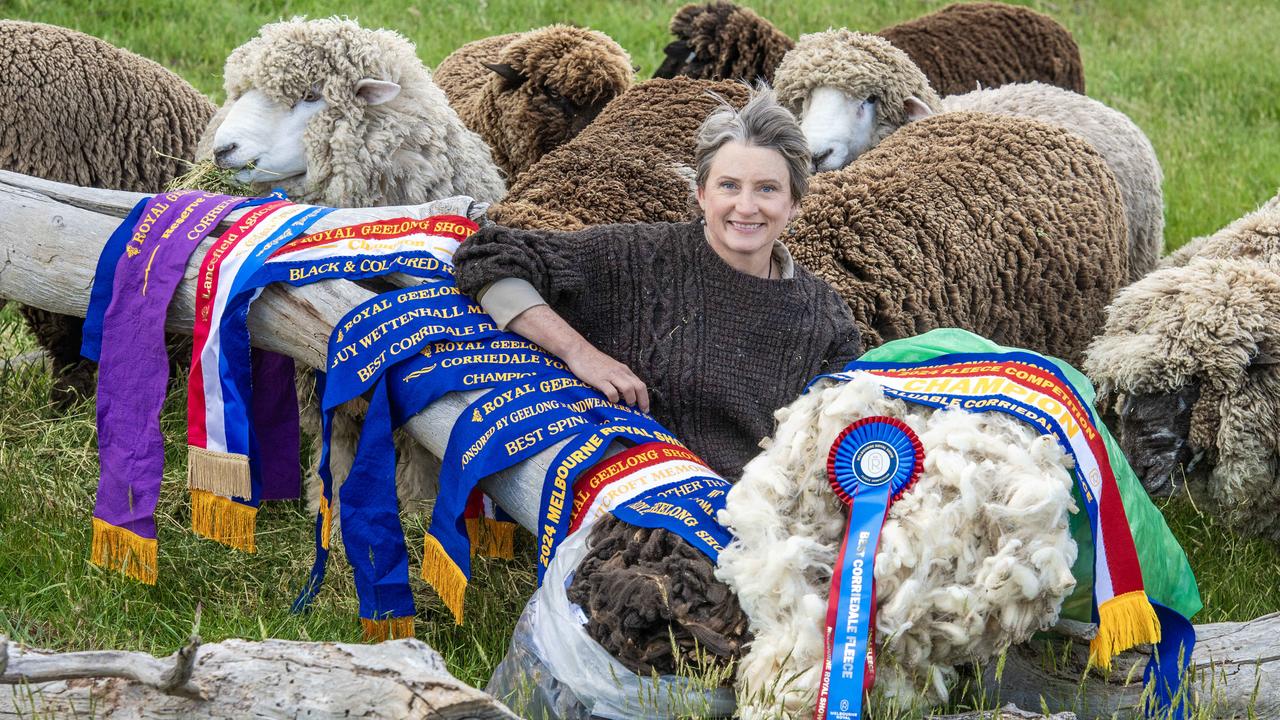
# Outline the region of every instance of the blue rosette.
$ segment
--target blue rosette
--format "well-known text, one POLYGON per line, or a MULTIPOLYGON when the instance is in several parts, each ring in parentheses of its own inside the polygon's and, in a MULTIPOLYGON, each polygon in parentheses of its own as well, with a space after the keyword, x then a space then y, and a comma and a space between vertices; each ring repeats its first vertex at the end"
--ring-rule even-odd
POLYGON ((917 434, 899 419, 885 416, 873 416, 858 420, 843 430, 833 443, 828 456, 828 478, 834 491, 846 505, 851 504, 861 488, 877 488, 888 483, 890 502, 895 501, 919 478, 923 463, 924 452, 917 434))

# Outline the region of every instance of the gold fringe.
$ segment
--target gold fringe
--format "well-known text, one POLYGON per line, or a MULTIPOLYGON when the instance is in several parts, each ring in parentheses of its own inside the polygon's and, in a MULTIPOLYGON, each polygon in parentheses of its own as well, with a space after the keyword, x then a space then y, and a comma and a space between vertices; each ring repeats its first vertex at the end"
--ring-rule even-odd
POLYGON ((220 496, 210 492, 195 489, 191 491, 192 511, 192 528, 196 534, 216 541, 225 545, 251 553, 255 552, 255 536, 257 508, 237 503, 227 497, 220 496))
POLYGON ((514 559, 514 544, 515 524, 496 520, 490 518, 482 517, 480 518, 469 518, 465 520, 467 532, 472 544, 472 554, 479 554, 486 557, 505 559, 514 559))
POLYGON ((467 581, 465 575, 449 556, 437 539, 429 534, 424 539, 424 557, 420 576, 434 588, 453 615, 456 624, 461 625, 463 621, 463 604, 467 581))
POLYGON ((381 642, 394 639, 415 637, 414 616, 375 620, 360 618, 365 642, 381 642))
POLYGON ((1159 642, 1162 635, 1159 620, 1144 591, 1132 591, 1112 598, 1098 607, 1099 622, 1097 634, 1090 643, 1089 663, 1107 670, 1111 668, 1111 660, 1119 653, 1140 644, 1159 642))
POLYGON ((118 572, 147 584, 154 585, 157 581, 157 565, 158 549, 157 540, 144 538, 126 529, 118 527, 97 518, 93 518, 93 533, 91 547, 91 563, 118 572))
POLYGON ((320 496, 319 513, 322 520, 320 531, 321 545, 324 549, 328 550, 330 545, 332 518, 332 512, 330 504, 327 498, 320 496))
POLYGON ((194 446, 188 446, 188 481, 190 489, 206 491, 225 497, 240 497, 247 498, 251 496, 251 482, 249 460, 246 455, 216 452, 194 446))

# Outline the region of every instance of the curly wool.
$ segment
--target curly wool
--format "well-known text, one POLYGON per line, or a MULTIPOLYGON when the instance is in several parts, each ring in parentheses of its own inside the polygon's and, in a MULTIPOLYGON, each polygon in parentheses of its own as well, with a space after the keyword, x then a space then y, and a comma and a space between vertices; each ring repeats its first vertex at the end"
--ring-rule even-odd
POLYGON ((876 382, 864 376, 839 385, 824 381, 778 414, 778 430, 731 491, 719 519, 734 531, 735 539, 721 554, 717 576, 735 590, 755 635, 737 669, 742 718, 811 717, 823 661, 823 630, 832 570, 846 526, 844 510, 828 484, 826 462, 829 447, 843 429, 860 418, 879 415, 901 419, 918 435, 925 452, 922 472, 914 487, 890 507, 875 558, 877 670, 876 687, 890 697, 943 701, 961 663, 991 660, 1006 648, 1055 623, 1062 603, 1076 584, 1070 570, 1078 552, 1068 530, 1069 514, 1077 511, 1072 496, 1071 461, 1056 441, 1008 415, 932 409, 885 398, 876 382))
POLYGON ((700 668, 707 661, 728 666, 739 658, 743 642, 749 640, 746 617, 729 587, 715 578, 712 560, 676 534, 667 530, 635 527, 606 514, 590 530, 590 550, 573 573, 572 583, 567 590, 569 600, 581 606, 588 616, 586 632, 625 667, 641 675, 674 674, 684 667, 700 668))
POLYGON ((877 124, 872 134, 873 146, 908 123, 906 105, 909 98, 916 98, 935 113, 942 112, 942 103, 924 73, 905 52, 881 37, 842 28, 802 36, 796 46, 786 54, 777 71, 775 89, 779 102, 798 117, 802 115, 806 99, 817 89, 823 87, 839 88, 852 98, 877 97, 877 124))
POLYGON ((522 33, 500 36, 505 42, 487 38, 464 46, 441 62, 436 77, 465 124, 483 138, 493 151, 494 162, 513 180, 546 153, 565 143, 583 129, 607 103, 631 87, 633 72, 629 54, 611 38, 601 32, 562 25, 554 25, 522 33), (505 64, 525 79, 517 83, 504 78, 480 63, 505 64), (442 74, 452 85, 447 88, 440 79, 442 74))
POLYGON ((682 222, 691 218, 690 202, 694 191, 694 137, 705 118, 720 102, 717 95, 739 108, 746 104, 749 89, 740 83, 677 78, 652 80, 638 84, 610 103, 588 127, 571 141, 543 157, 512 185, 504 201, 490 209, 489 216, 497 224, 524 229, 575 230, 591 225, 625 223, 682 222))
MULTIPOLYGON (((86 34, 53 25, 7 20, 0 21, 0 83, 4 98, 0 105, 0 169, 81 186, 141 192, 159 192, 194 154, 197 139, 214 111, 213 104, 183 79, 154 62, 86 34)), ((57 405, 65 407, 80 397, 92 397, 95 385, 94 366, 80 358, 82 320, 24 306, 21 311, 42 349, 49 355, 55 380, 50 392, 57 405)))
POLYGON ((740 80, 755 82, 758 78, 772 84, 775 70, 785 54, 794 46, 794 42, 770 22, 749 9, 725 0, 714 0, 705 4, 688 4, 677 10, 670 23, 670 32, 676 38, 664 48, 666 58, 654 74, 654 78, 671 78, 679 76, 708 80, 740 80))
POLYGON ((1103 321, 1103 309, 1126 278, 1124 209, 1114 178, 1097 152, 1068 131, 1024 118, 971 113, 948 113, 909 124, 845 168, 815 176, 786 241, 796 261, 827 281, 847 301, 867 347, 947 326, 964 328, 1006 345, 1024 347, 1074 362, 1103 321))
POLYGON ((1061 126, 1085 139, 1100 153, 1115 176, 1124 203, 1128 235, 1129 281, 1137 280, 1155 268, 1163 251, 1164 218, 1163 214, 1162 171, 1151 142, 1138 126, 1124 114, 1084 95, 1038 82, 1013 84, 942 98, 943 111, 972 111, 1025 116, 1061 126))
POLYGON ((1129 280, 1135 280, 1155 268, 1163 248, 1163 220, 1162 170, 1148 137, 1125 115, 1091 98, 1039 82, 1020 83, 939 98, 920 68, 904 53, 880 37, 843 29, 805 35, 779 67, 777 89, 780 100, 799 117, 807 99, 819 87, 835 87, 856 99, 877 97, 876 125, 871 135, 871 148, 909 121, 904 104, 911 96, 925 104, 933 113, 965 111, 1025 116, 1065 128, 1089 142, 1103 156, 1117 180, 1125 206, 1128 231, 1129 280))
POLYGON ((504 194, 504 184, 484 142, 464 126, 408 40, 394 31, 365 29, 352 20, 334 18, 317 20, 296 19, 264 25, 257 36, 231 52, 223 71, 227 101, 206 129, 200 145, 200 157, 211 157, 214 135, 237 98, 255 87, 273 101, 292 107, 318 82, 327 107, 308 123, 303 139, 307 157, 307 175, 279 183, 294 201, 345 207, 409 204, 455 195, 467 195, 484 202, 494 202, 504 194), (357 97, 356 83, 365 77, 399 83, 401 92, 390 102, 372 106, 357 97))
POLYGON ((1280 425, 1280 285, 1280 198, 1279 194, 1263 206, 1208 237, 1198 239, 1166 260, 1164 266, 1121 291, 1107 309, 1106 325, 1087 350, 1084 368, 1104 396, 1173 396, 1196 384, 1199 395, 1191 410, 1189 430, 1179 440, 1209 455, 1208 488, 1230 521, 1242 531, 1280 539, 1280 438, 1273 430, 1280 425))
POLYGON ((882 29, 877 33, 904 51, 926 74, 931 85, 944 96, 1019 82, 1041 82, 1085 94, 1083 65, 1078 46, 1068 29, 1049 16, 1024 7, 992 2, 955 4, 913 20, 882 29))

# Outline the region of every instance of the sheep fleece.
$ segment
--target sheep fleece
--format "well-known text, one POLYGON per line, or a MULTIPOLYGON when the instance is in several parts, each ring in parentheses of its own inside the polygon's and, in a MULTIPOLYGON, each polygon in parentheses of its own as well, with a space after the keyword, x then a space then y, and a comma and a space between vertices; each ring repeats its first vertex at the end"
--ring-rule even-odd
MULTIPOLYGON (((81 186, 141 192, 158 192, 183 169, 182 160, 193 157, 199 135, 214 111, 212 103, 180 77, 152 61, 88 35, 54 25, 0 20, 0 87, 4 88, 0 111, 0 169, 81 186)), ((94 392, 94 369, 80 358, 82 320, 23 306, 22 312, 38 341, 51 358, 55 379, 51 394, 61 406, 94 392)))
POLYGON ((489 144, 496 164, 511 178, 516 178, 546 153, 571 139, 602 107, 631 86, 633 72, 629 55, 611 38, 601 32, 556 24, 520 34, 499 36, 508 40, 500 45, 487 39, 476 41, 480 48, 465 46, 442 62, 437 74, 437 83, 442 72, 456 87, 445 91, 464 123, 489 144), (479 63, 484 62, 507 64, 527 79, 512 89, 507 81, 479 63), (480 83, 462 78, 465 69, 482 79, 480 83), (576 111, 568 113, 560 103, 569 103, 576 111), (555 102, 549 95, 556 92, 563 99, 555 102))
POLYGON ((720 518, 735 534, 735 540, 722 552, 717 576, 735 590, 755 636, 737 669, 742 718, 812 717, 823 660, 823 626, 832 571, 846 523, 841 504, 829 487, 826 468, 828 449, 839 433, 856 419, 879 415, 901 419, 918 435, 925 452, 922 472, 914 487, 889 508, 875 559, 877 669, 876 688, 890 696, 935 702, 945 698, 957 664, 991 659, 1010 645, 1055 622, 1062 602, 1076 584, 1070 570, 1078 550, 1068 531, 1069 514, 1077 510, 1072 499, 1071 461, 1054 439, 1007 415, 927 408, 885 398, 875 380, 863 375, 841 385, 824 381, 778 414, 778 430, 729 494, 720 518))
POLYGON ((1085 139, 1102 155, 1115 176, 1124 202, 1129 236, 1128 246, 1129 280, 1136 280, 1154 269, 1162 254, 1164 224, 1161 168, 1151 142, 1138 126, 1124 114, 1094 99, 1042 83, 1035 82, 1014 84, 946 97, 941 101, 944 111, 972 111, 1022 115, 1062 126, 1085 139))
POLYGON ((772 84, 774 72, 783 57, 795 43, 768 21, 749 9, 724 0, 717 0, 704 4, 690 4, 682 7, 673 15, 669 28, 675 39, 666 50, 667 58, 655 73, 655 77, 670 78, 678 75, 707 80, 744 80, 753 83, 758 77, 772 84), (691 51, 695 57, 691 62, 683 62, 691 51))
POLYGON ((1280 421, 1280 348, 1280 194, 1258 209, 1208 237, 1197 239, 1165 260, 1164 266, 1121 291, 1107 310, 1106 327, 1088 348, 1084 368, 1103 394, 1173 393, 1199 379, 1201 393, 1192 410, 1188 438, 1194 446, 1208 451, 1212 465, 1208 482, 1210 493, 1221 503, 1229 521, 1242 531, 1280 539, 1280 521, 1275 510, 1280 501, 1280 438, 1275 431, 1280 421))
POLYGON ((1083 65, 1078 46, 1070 32, 1053 18, 1024 7, 988 2, 955 4, 916 19, 883 29, 877 33, 907 53, 926 74, 933 88, 943 95, 968 92, 983 87, 997 87, 1008 83, 1037 81, 1085 94, 1083 65))
POLYGON ((698 129, 709 113, 720 104, 713 92, 738 108, 746 104, 749 89, 740 83, 676 78, 651 80, 638 84, 612 101, 590 125, 569 142, 544 156, 513 184, 503 201, 489 210, 489 217, 500 225, 524 229, 575 230, 594 224, 680 222, 690 219, 694 187, 694 140, 698 129))
POLYGON ((1075 362, 1103 321, 1103 309, 1127 276, 1125 212, 1115 180, 1101 156, 1085 142, 1065 130, 1025 118, 969 113, 948 113, 909 124, 844 169, 816 175, 786 240, 796 260, 826 281, 847 301, 868 347, 950 325, 966 329, 1005 345, 1024 347, 1075 362))

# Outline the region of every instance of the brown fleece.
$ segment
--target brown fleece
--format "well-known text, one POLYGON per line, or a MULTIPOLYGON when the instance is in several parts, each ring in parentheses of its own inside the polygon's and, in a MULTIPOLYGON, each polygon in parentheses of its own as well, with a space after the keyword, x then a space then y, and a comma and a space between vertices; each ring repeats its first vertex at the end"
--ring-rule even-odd
POLYGON ((698 127, 719 103, 713 92, 740 108, 747 102, 748 89, 740 83, 677 78, 649 80, 637 85, 610 103, 588 127, 566 144, 544 156, 511 186, 505 199, 489 210, 489 217, 500 225, 524 229, 577 230, 590 225, 645 222, 682 222, 692 217, 689 202, 694 188, 694 140, 698 127))
POLYGON ((1088 348, 1084 368, 1103 394, 1132 396, 1173 395, 1198 384, 1199 389, 1186 439, 1197 450, 1205 451, 1211 465, 1208 482, 1211 495, 1220 502, 1228 519, 1241 531, 1280 539, 1280 435, 1275 431, 1280 424, 1280 194, 1261 207, 1210 236, 1196 240, 1166 260, 1162 267, 1122 290, 1108 308, 1105 329, 1088 348))
MULTIPOLYGON (((586 629, 590 636, 627 668, 642 675, 675 673, 678 666, 698 668, 704 659, 726 664, 739 658, 743 644, 750 640, 747 619, 732 590, 714 577, 715 564, 678 535, 666 530, 634 527, 606 514, 590 529, 590 550, 576 570, 567 594, 570 601, 582 607, 588 618, 586 629)), ((724 681, 732 682, 732 673, 724 681)))
MULTIPOLYGON (((52 25, 0 20, 0 84, 5 99, 0 104, 0 169, 81 186, 143 192, 159 192, 167 181, 184 170, 181 159, 192 159, 198 138, 215 109, 211 102, 177 75, 154 62, 80 32, 52 25)), ((54 378, 51 394, 58 406, 65 407, 79 395, 91 395, 94 388, 94 368, 79 357, 83 320, 24 306, 22 312, 42 348, 50 355, 54 378)))
POLYGON ((689 4, 679 9, 670 22, 670 32, 676 37, 664 50, 667 57, 655 73, 655 78, 669 78, 680 76, 709 80, 743 80, 753 83, 760 78, 772 84, 774 72, 784 56, 795 44, 792 40, 768 21, 749 9, 724 0, 716 0, 704 4, 689 4))
POLYGON ((882 29, 878 33, 908 54, 927 76, 932 87, 944 96, 1012 83, 1038 81, 1083 94, 1085 90, 1082 60, 1076 43, 1070 32, 1053 18, 1024 7, 992 2, 955 4, 913 20, 882 29))
POLYGON ((627 90, 632 84, 633 72, 629 55, 611 38, 600 32, 558 24, 522 33, 487 38, 464 46, 443 61, 436 75, 438 83, 442 74, 453 86, 445 90, 466 125, 484 139, 492 149, 495 163, 513 180, 545 154, 569 140, 591 121, 607 103, 627 90), (480 63, 506 64, 523 80, 506 79, 480 63))
POLYGON ((1025 118, 969 113, 946 113, 909 124, 845 168, 815 176, 787 242, 796 260, 828 282, 847 300, 867 347, 946 326, 962 327, 1006 345, 1024 347, 1076 362, 1088 341, 1101 325, 1103 308, 1127 276, 1125 212, 1114 177, 1094 148, 1065 130, 1025 118))

